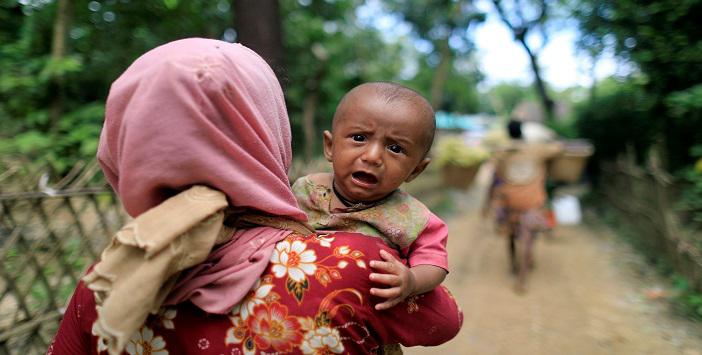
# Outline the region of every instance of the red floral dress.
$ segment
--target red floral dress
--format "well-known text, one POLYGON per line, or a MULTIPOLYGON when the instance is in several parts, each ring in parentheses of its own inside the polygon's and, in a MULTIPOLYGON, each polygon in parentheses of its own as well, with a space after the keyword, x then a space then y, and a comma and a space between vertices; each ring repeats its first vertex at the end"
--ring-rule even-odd
MULTIPOLYGON (((369 290, 373 285, 369 280, 369 260, 379 260, 379 250, 383 249, 397 256, 397 252, 386 246, 381 240, 352 233, 338 232, 333 234, 305 236, 291 235, 277 244, 267 272, 259 280, 246 298, 226 315, 206 313, 189 303, 161 309, 158 314, 150 316, 144 326, 132 336, 125 350, 126 354, 280 354, 284 353, 307 354, 343 354, 382 353, 382 345, 398 343, 408 346, 441 344, 453 338, 459 332, 463 316, 455 301, 445 288, 439 287, 432 292, 411 298, 389 310, 377 311, 372 307, 381 300, 369 295, 369 290)), ((80 283, 74 293, 54 341, 46 354, 106 354, 105 348, 92 333, 92 326, 96 316, 94 295, 80 283)))

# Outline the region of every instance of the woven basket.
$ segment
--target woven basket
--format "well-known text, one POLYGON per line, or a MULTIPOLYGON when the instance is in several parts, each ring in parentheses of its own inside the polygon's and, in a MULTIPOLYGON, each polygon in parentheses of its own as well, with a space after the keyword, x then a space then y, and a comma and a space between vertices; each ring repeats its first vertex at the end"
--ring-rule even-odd
POLYGON ((574 140, 570 141, 566 141, 564 145, 564 152, 552 160, 549 167, 549 178, 554 181, 568 183, 578 183, 584 170, 588 159, 593 153, 593 147, 589 142, 581 140, 574 140))
POLYGON ((450 164, 443 166, 443 182, 445 186, 460 189, 467 189, 473 182, 481 164, 477 164, 469 167, 460 166, 450 164))

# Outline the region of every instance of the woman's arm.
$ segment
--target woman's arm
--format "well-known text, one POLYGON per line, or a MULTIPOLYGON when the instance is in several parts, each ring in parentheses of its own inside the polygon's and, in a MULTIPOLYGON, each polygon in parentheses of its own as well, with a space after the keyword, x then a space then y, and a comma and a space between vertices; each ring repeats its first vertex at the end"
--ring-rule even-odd
MULTIPOLYGON (((165 349, 184 354, 211 354, 228 353, 235 349, 242 351, 248 346, 256 346, 259 350, 300 353, 302 348, 321 345, 307 341, 314 333, 325 334, 327 340, 338 340, 333 349, 347 353, 368 353, 386 344, 401 344, 405 346, 431 346, 441 344, 453 338, 461 328, 462 315, 455 301, 444 287, 440 286, 429 292, 410 297, 388 310, 378 311, 373 307, 384 300, 370 294, 370 289, 376 285, 369 278, 371 260, 378 260, 382 250, 398 259, 398 253, 376 238, 353 233, 332 233, 321 237, 289 238, 279 244, 278 257, 272 259, 256 290, 234 312, 224 315, 206 313, 187 302, 176 306, 172 321, 175 325, 175 329, 161 327, 162 318, 157 317, 149 327, 154 339, 162 340, 165 349), (197 347, 203 337, 221 338, 210 344, 209 352, 197 348, 186 349, 184 344, 197 347), (274 340, 263 325, 272 322, 281 325, 284 331, 274 340)), ((97 338, 91 335, 91 328, 96 316, 94 299, 91 291, 79 283, 48 354, 97 354, 97 338)))
MULTIPOLYGON (((390 344, 399 343, 405 346, 435 346, 447 342, 456 336, 461 328, 463 319, 463 314, 455 300, 448 290, 441 285, 428 292, 411 296, 389 309, 381 310, 376 310, 374 306, 385 300, 372 294, 368 303, 364 302, 365 310, 361 310, 358 314, 363 317, 382 344, 390 344)), ((342 245, 348 244, 352 250, 357 249, 364 253, 367 260, 382 260, 382 254, 388 254, 397 259, 399 255, 396 251, 374 238, 366 237, 358 234, 344 233, 335 233, 335 243, 342 245)), ((365 269, 345 270, 345 277, 350 277, 356 280, 355 286, 362 294, 377 286, 365 269)))
POLYGON ((92 323, 96 317, 94 297, 91 291, 86 288, 81 281, 77 286, 64 314, 58 330, 52 342, 47 351, 47 355, 58 355, 93 354, 95 349, 91 349, 92 345, 92 340, 90 332, 90 328, 92 323))

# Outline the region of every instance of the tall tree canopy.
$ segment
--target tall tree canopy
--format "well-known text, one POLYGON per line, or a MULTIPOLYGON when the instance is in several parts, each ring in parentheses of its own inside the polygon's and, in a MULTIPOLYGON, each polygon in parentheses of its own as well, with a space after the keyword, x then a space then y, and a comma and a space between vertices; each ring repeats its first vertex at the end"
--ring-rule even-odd
POLYGON ((647 131, 659 132, 657 141, 663 141, 670 168, 678 168, 692 162, 691 146, 702 143, 702 73, 702 28, 699 15, 702 11, 702 0, 656 0, 644 2, 629 0, 618 1, 608 0, 584 0, 571 3, 572 11, 579 24, 581 33, 580 46, 595 54, 607 49, 613 50, 617 56, 636 68, 635 75, 642 77, 637 80, 648 95, 646 102, 651 102, 651 109, 647 117, 640 117, 635 124, 648 126, 647 131))
MULTIPOLYGON (((468 35, 469 25, 484 21, 485 15, 474 6, 472 1, 444 0, 437 1, 423 0, 389 0, 384 3, 391 11, 395 11, 409 23, 419 38, 429 43, 432 49, 425 64, 432 68, 434 73, 429 91, 429 98, 432 105, 436 110, 443 108, 446 83, 451 74, 455 72, 454 63, 455 59, 467 57, 473 52, 474 46, 468 35)), ((466 85, 472 84, 466 81, 466 85)))

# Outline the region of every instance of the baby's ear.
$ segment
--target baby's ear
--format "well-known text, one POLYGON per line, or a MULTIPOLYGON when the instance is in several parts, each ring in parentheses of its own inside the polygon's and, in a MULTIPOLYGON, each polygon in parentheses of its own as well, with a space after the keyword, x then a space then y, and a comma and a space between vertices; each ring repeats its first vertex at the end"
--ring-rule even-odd
POLYGON ((409 182, 413 180, 425 170, 428 165, 431 161, 431 158, 427 157, 421 160, 412 172, 405 181, 405 182, 409 182))
POLYGON ((333 161, 333 148, 332 134, 330 131, 326 130, 323 133, 323 141, 324 155, 326 159, 329 163, 333 161))

